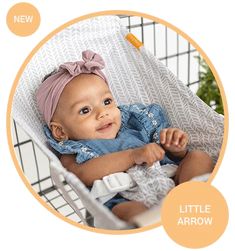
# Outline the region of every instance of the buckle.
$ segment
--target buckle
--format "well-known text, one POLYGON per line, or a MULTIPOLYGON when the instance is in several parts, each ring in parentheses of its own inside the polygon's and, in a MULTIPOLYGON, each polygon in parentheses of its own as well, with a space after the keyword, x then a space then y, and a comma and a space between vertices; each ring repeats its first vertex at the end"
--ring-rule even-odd
POLYGON ((119 192, 124 191, 134 186, 135 184, 135 183, 131 178, 129 174, 122 172, 118 172, 120 173, 109 174, 111 175, 105 176, 103 177, 103 181, 107 189, 111 192, 119 192))

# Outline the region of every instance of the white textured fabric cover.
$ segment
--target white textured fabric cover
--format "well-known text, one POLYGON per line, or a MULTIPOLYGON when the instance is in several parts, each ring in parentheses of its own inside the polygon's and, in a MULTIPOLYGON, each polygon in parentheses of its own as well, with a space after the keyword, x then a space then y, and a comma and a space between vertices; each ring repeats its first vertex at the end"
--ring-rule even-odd
MULTIPOLYGON (((20 79, 13 101, 12 114, 17 123, 24 129, 47 155, 51 159, 58 161, 53 153, 47 148, 46 141, 42 128, 42 119, 37 109, 35 99, 35 91, 43 78, 46 74, 51 72, 54 68, 67 61, 74 61, 80 59, 82 50, 90 49, 102 55, 106 63, 105 73, 118 104, 127 104, 139 102, 144 104, 157 103, 161 105, 166 111, 173 127, 177 127, 187 132, 190 137, 190 148, 195 148, 207 151, 216 160, 220 151, 223 137, 223 118, 206 105, 197 97, 182 83, 158 60, 149 52, 142 47, 140 51, 134 47, 124 38, 128 31, 121 26, 119 18, 114 16, 101 16, 76 23, 61 31, 40 48, 30 61, 20 79)), ((89 207, 90 199, 83 198, 83 202, 85 206, 89 207)))

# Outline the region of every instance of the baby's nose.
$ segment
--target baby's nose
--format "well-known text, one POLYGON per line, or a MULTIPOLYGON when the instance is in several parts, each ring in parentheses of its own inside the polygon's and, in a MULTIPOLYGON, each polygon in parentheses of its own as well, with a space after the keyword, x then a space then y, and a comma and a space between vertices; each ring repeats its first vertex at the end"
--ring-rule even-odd
POLYGON ((108 110, 104 108, 101 108, 98 110, 97 117, 99 119, 103 118, 109 115, 108 110))

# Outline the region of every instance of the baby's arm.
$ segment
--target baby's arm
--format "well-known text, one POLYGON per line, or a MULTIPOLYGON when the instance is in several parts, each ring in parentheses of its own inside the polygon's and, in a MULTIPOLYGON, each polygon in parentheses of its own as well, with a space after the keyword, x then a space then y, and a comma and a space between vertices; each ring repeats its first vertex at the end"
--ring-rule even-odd
POLYGON ((117 152, 108 154, 95 158, 89 160, 81 164, 76 163, 75 159, 75 155, 62 155, 61 160, 62 164, 64 165, 67 170, 73 173, 83 181, 86 186, 91 186, 95 180, 100 179, 103 177, 112 173, 125 171, 129 168, 134 164, 133 160, 131 156, 131 150, 124 150, 126 151, 117 152))
POLYGON ((76 164, 74 155, 62 155, 61 160, 64 167, 69 171, 73 173, 83 181, 86 186, 91 186, 95 180, 100 179, 107 175, 118 172, 122 172, 126 171, 131 167, 136 164, 146 164, 146 166, 151 166, 155 161, 163 159, 165 151, 161 147, 154 143, 151 143, 141 147, 108 154, 95 158, 89 160, 81 164, 76 164))

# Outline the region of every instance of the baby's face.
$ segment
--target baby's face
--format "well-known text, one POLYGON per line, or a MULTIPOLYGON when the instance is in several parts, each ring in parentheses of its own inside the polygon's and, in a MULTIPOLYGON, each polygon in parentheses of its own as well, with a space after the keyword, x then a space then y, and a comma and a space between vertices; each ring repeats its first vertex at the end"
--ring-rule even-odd
POLYGON ((96 75, 92 74, 82 74, 73 79, 64 89, 62 93, 56 110, 52 120, 60 123, 69 139, 77 140, 84 139, 111 139, 115 138, 120 128, 121 122, 121 115, 108 86, 103 79, 96 75))

